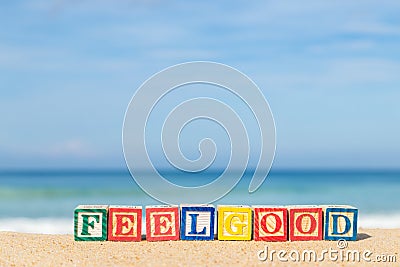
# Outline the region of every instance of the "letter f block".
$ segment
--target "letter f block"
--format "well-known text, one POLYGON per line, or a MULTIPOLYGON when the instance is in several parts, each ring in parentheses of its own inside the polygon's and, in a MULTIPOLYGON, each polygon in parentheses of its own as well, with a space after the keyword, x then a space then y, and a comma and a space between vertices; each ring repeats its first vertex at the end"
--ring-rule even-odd
POLYGON ((158 205, 156 206, 146 206, 146 239, 149 241, 158 241, 175 240, 179 240, 179 206, 174 206, 158 205))
POLYGON ((108 210, 108 241, 141 241, 142 215, 142 207, 138 206, 110 206, 108 210))
POLYGON ((357 229, 358 209, 354 207, 350 206, 324 206, 325 220, 325 227, 324 240, 337 240, 342 239, 352 241, 356 240, 357 236, 357 229))
POLYGON ((218 240, 251 240, 252 234, 252 209, 247 206, 218 206, 218 240))
POLYGON ((77 241, 105 241, 107 238, 107 217, 108 205, 79 205, 74 212, 74 239, 77 241))
POLYGON ((215 208, 211 205, 181 205, 181 240, 214 240, 214 232, 215 212, 215 208))

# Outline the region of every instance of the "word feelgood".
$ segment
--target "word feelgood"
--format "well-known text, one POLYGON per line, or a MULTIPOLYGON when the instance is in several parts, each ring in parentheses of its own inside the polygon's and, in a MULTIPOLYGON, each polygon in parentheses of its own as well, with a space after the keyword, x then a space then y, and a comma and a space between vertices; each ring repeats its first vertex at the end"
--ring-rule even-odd
MULTIPOLYGON (((212 205, 186 205, 176 206, 158 205, 158 206, 145 206, 146 232, 146 241, 189 240, 214 240, 216 233, 218 240, 239 240, 276 241, 337 240, 356 240, 357 232, 358 209, 354 207, 341 205, 307 206, 250 206, 220 205, 216 208, 212 205)), ((74 211, 74 237, 76 241, 142 241, 142 206, 79 205, 74 211)))

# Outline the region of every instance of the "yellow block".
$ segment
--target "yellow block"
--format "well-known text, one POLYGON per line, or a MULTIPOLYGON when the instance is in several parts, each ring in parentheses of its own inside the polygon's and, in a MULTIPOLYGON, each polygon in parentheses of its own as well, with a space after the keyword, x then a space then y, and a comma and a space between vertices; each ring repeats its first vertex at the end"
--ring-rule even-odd
POLYGON ((247 206, 218 206, 218 240, 251 240, 252 228, 252 209, 247 206))

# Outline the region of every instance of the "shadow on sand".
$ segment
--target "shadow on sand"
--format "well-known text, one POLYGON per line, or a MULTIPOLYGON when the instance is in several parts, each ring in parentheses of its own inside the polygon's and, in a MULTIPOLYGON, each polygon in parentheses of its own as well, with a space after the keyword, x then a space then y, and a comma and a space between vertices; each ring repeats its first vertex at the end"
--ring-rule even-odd
POLYGON ((356 240, 358 241, 370 238, 371 236, 365 233, 359 233, 357 234, 357 238, 356 240))

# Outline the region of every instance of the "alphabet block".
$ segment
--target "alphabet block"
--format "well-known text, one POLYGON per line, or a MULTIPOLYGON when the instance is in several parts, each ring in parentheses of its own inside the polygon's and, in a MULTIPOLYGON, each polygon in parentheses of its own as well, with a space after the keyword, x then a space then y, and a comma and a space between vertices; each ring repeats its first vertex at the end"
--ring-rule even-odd
POLYGON ((178 206, 171 206, 160 205, 156 206, 146 206, 146 239, 149 241, 179 240, 179 210, 178 206))
POLYGON ((79 205, 74 212, 74 239, 77 241, 105 241, 107 238, 107 217, 108 205, 79 205))
POLYGON ((324 240, 337 240, 342 239, 352 241, 356 240, 357 236, 358 209, 354 207, 350 206, 324 206, 323 208, 325 216, 325 227, 324 240))
POLYGON ((283 207, 259 206, 253 206, 254 216, 254 230, 253 235, 255 241, 288 241, 288 212, 287 208, 283 207))
POLYGON ((181 205, 181 240, 214 240, 214 229, 215 213, 215 209, 213 205, 181 205))
POLYGON ((218 240, 251 240, 252 234, 252 211, 250 207, 246 206, 218 206, 218 240))
POLYGON ((291 241, 321 240, 323 236, 323 216, 321 207, 313 206, 298 206, 294 207, 289 207, 289 237, 291 241))
POLYGON ((141 241, 142 210, 142 206, 110 206, 108 210, 108 240, 113 241, 141 241))

